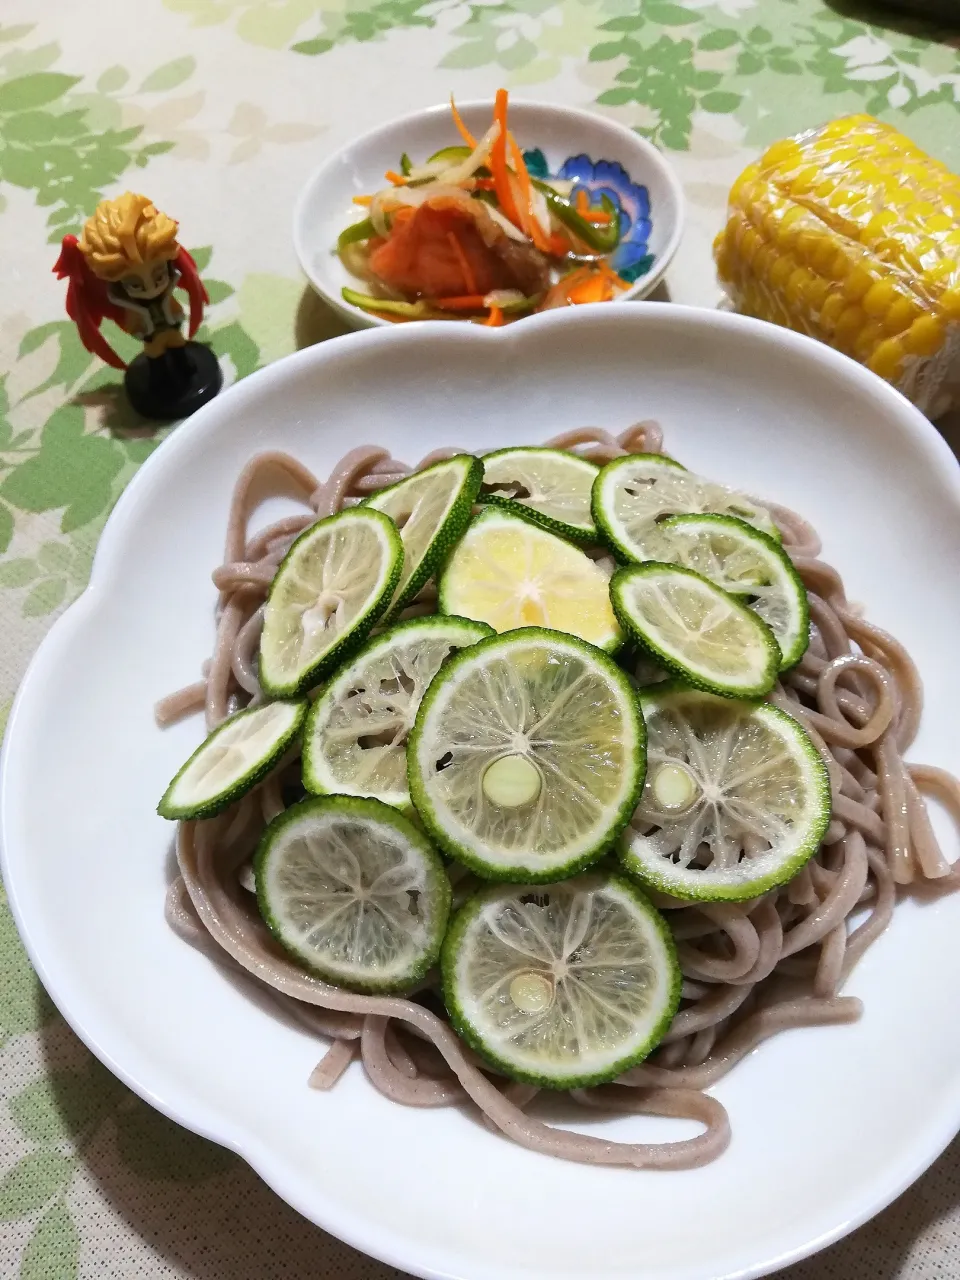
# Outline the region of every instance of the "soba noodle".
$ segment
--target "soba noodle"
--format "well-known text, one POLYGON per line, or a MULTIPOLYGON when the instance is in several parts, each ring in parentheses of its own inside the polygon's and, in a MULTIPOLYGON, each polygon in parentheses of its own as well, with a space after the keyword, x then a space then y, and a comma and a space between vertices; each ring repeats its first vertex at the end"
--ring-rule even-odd
MULTIPOLYGON (((167 893, 167 920, 182 938, 230 967, 251 974, 289 1016, 332 1043, 308 1081, 313 1088, 330 1089, 358 1056, 372 1085, 394 1101, 427 1108, 472 1101, 490 1126, 526 1147, 574 1161, 662 1169, 697 1167, 720 1156, 730 1139, 725 1108, 704 1092, 765 1039, 790 1028, 856 1021, 861 1002, 837 994, 852 968, 892 918, 898 891, 921 881, 952 891, 960 877, 942 855, 923 798, 932 794, 960 821, 960 783, 941 769, 904 762, 920 721, 923 688, 911 658, 894 638, 861 618, 834 569, 819 559, 821 539, 800 515, 768 503, 811 600, 811 642, 808 651, 771 694, 771 701, 803 724, 829 770, 833 817, 819 852, 791 882, 751 902, 691 904, 651 894, 673 928, 684 978, 682 1005, 657 1052, 613 1084, 569 1093, 583 1108, 693 1119, 705 1126, 699 1137, 667 1143, 621 1143, 551 1127, 525 1112, 538 1090, 503 1080, 458 1039, 444 1018, 434 982, 403 998, 359 995, 328 984, 300 968, 272 939, 247 888, 250 856, 265 825, 299 795, 299 761, 288 756, 262 784, 217 818, 179 825, 178 856, 181 874, 167 893)), ((237 709, 262 702, 256 662, 265 599, 278 565, 294 539, 310 524, 459 449, 436 450, 412 468, 375 446, 348 452, 324 483, 286 453, 268 452, 252 458, 238 479, 230 506, 223 564, 212 573, 219 595, 215 644, 202 679, 160 701, 155 711, 161 725, 204 708, 209 730, 237 709), (264 492, 292 492, 303 501, 304 511, 250 535, 249 520, 264 492)), ((662 451, 662 432, 655 422, 642 422, 617 436, 586 426, 546 442, 601 464, 625 453, 662 451)), ((429 583, 404 616, 435 611, 436 589, 429 583)))

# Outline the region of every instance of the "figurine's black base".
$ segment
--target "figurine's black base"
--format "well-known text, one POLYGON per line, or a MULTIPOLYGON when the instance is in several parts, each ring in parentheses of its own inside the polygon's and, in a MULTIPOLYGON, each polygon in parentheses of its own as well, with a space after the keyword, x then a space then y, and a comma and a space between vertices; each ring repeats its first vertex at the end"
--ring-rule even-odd
POLYGON ((126 371, 124 382, 126 393, 133 408, 144 417, 167 421, 188 416, 217 395, 222 385, 222 373, 217 358, 207 346, 192 341, 179 348, 170 348, 161 356, 152 358, 142 353, 131 362, 126 371))

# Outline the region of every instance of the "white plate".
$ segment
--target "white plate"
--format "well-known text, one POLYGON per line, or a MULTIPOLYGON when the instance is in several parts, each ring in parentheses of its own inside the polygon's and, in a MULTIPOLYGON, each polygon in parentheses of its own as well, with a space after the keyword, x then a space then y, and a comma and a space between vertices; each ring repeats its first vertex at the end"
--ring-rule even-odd
MULTIPOLYGON (((75 1030, 107 1065, 167 1116, 237 1151, 297 1210, 362 1249, 417 1275, 477 1280, 712 1280, 760 1275, 833 1240, 884 1206, 928 1165, 960 1126, 960 1018, 954 1016, 960 897, 921 906, 907 901, 847 984, 867 1005, 861 1024, 787 1033, 762 1046, 715 1088, 732 1120, 733 1144, 719 1162, 695 1172, 657 1173, 590 1168, 535 1155, 490 1133, 464 1110, 418 1111, 390 1103, 368 1086, 358 1065, 330 1095, 310 1091, 305 1082, 318 1057, 317 1041, 273 1013, 253 991, 178 940, 163 922, 163 892, 172 872, 171 827, 153 813, 167 780, 203 734, 198 719, 161 733, 151 719, 154 699, 197 676, 212 639, 212 568, 219 560, 231 485, 253 451, 285 448, 322 473, 349 444, 378 440, 408 459, 448 442, 491 448, 540 439, 563 428, 595 422, 617 430, 646 415, 663 421, 670 450, 694 468, 806 512, 824 535, 825 551, 874 620, 909 644, 932 691, 913 758, 960 769, 954 699, 960 614, 960 480, 956 463, 930 424, 885 384, 838 354, 783 330, 728 315, 680 308, 602 305, 549 314, 507 331, 445 325, 369 331, 308 349, 241 382, 180 427, 134 477, 104 531, 89 590, 53 628, 29 670, 10 719, 0 777, 4 871, 15 918, 44 983, 75 1030)), ((594 1121, 588 1128, 618 1137, 687 1134, 690 1124, 637 1118, 594 1121)))
MULTIPOLYGON (((394 325, 344 301, 340 292, 344 286, 366 292, 365 284, 347 271, 334 251, 339 235, 345 227, 367 215, 351 201, 355 195, 374 193, 385 185, 384 172, 397 166, 404 151, 418 164, 442 147, 460 143, 448 104, 407 115, 362 136, 331 156, 309 179, 298 200, 293 221, 294 246, 303 270, 316 291, 356 327, 394 325)), ((522 149, 542 148, 552 173, 569 157, 586 154, 595 162, 601 159, 620 163, 633 182, 648 187, 653 225, 648 246, 654 258, 652 267, 620 300, 636 300, 647 296, 661 280, 680 243, 683 220, 683 195, 679 180, 660 150, 634 132, 604 117, 574 108, 511 99, 509 109, 510 126, 522 149)), ((471 132, 479 139, 492 121, 492 101, 459 103, 457 108, 471 132)))

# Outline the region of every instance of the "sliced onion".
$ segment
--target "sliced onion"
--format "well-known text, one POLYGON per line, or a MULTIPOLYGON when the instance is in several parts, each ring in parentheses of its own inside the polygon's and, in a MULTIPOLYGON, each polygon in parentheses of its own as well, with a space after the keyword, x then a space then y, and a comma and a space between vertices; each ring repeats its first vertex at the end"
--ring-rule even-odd
POLYGON ((389 235, 389 226, 386 213, 383 206, 386 196, 394 191, 393 187, 374 193, 369 209, 369 217, 378 236, 384 238, 389 235))
POLYGON ((526 296, 522 291, 515 289, 501 289, 492 291, 483 298, 483 305, 488 308, 495 307, 503 308, 526 302, 526 296))
POLYGON ((497 208, 491 205, 483 205, 484 209, 509 238, 523 244, 529 244, 531 240, 522 232, 497 208))
POLYGON ((500 134, 500 127, 499 122, 495 121, 483 136, 471 154, 464 160, 458 164, 449 168, 441 174, 438 180, 444 184, 459 185, 472 176, 487 160, 494 145, 500 134))
POLYGON ((545 238, 549 237, 551 233, 551 218, 548 204, 543 193, 534 187, 531 191, 531 213, 538 224, 545 238))
POLYGON ((448 166, 446 161, 441 160, 425 163, 424 165, 411 168, 410 172, 407 176, 408 183, 417 182, 426 179, 433 178, 444 172, 448 166))

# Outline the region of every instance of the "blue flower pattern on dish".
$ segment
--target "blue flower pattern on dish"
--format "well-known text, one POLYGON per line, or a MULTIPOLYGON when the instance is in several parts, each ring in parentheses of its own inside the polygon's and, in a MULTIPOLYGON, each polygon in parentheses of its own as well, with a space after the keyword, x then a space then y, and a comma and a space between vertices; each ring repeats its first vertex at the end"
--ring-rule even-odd
POLYGON ((574 183, 570 198, 575 200, 578 190, 583 189, 593 204, 599 204, 601 196, 606 196, 617 208, 620 221, 620 242, 609 260, 610 265, 622 279, 631 284, 650 270, 654 259, 648 247, 652 225, 649 192, 644 185, 634 183, 620 163, 601 159, 594 162, 585 154, 570 157, 564 161, 556 174, 551 175, 544 153, 539 148, 523 154, 530 174, 543 180, 553 178, 574 183))

